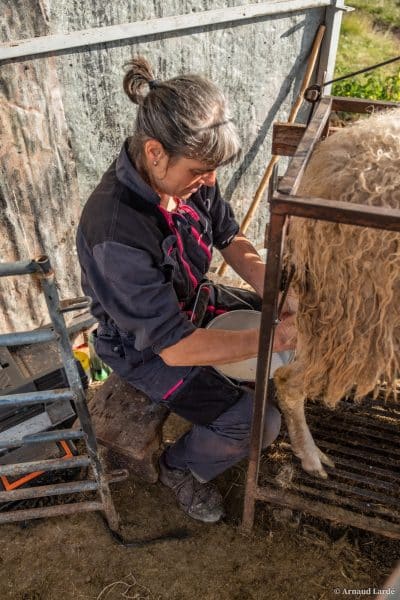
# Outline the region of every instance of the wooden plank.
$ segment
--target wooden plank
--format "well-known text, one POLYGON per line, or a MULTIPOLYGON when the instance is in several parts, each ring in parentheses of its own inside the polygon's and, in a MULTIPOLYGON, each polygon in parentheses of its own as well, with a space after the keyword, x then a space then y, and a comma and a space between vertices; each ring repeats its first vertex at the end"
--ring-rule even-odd
POLYGON ((332 102, 332 111, 338 111, 360 113, 369 113, 381 110, 400 107, 400 102, 393 102, 364 99, 331 96, 332 102))
MULTIPOLYGON (((272 154, 283 156, 294 156, 298 146, 306 130, 306 125, 294 123, 293 124, 277 122, 273 125, 272 148, 272 154)), ((339 127, 330 127, 327 135, 331 135, 340 129, 339 127)))
POLYGON ((308 218, 312 218, 334 222, 395 231, 400 231, 400 210, 396 210, 384 207, 368 206, 352 203, 323 199, 315 197, 301 197, 292 195, 290 196, 277 192, 274 195, 271 201, 271 211, 277 214, 291 215, 308 218))
POLYGON ((315 8, 319 8, 331 5, 331 0, 285 0, 276 2, 268 2, 223 8, 174 16, 88 29, 65 34, 48 35, 24 40, 17 40, 0 44, 0 60, 7 60, 18 57, 23 57, 80 47, 127 39, 142 38, 159 34, 181 31, 193 28, 197 29, 212 25, 237 22, 264 17, 270 15, 282 14, 315 8))
POLYGON ((320 138, 328 122, 331 111, 332 101, 330 97, 323 97, 319 102, 316 107, 314 115, 289 165, 287 172, 278 188, 280 192, 288 194, 295 194, 297 190, 306 167, 316 144, 320 138))
POLYGON ((297 123, 291 124, 277 122, 273 124, 272 143, 272 155, 289 156, 293 156, 297 149, 299 143, 306 130, 306 125, 297 123))

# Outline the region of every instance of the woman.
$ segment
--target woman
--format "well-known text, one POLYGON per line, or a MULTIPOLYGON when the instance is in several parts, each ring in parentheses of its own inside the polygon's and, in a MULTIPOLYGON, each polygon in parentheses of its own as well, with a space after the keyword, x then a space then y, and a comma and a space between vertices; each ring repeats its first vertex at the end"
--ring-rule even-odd
MULTIPOLYGON (((175 492, 180 507, 191 517, 206 522, 217 522, 223 514, 222 498, 211 480, 247 455, 253 399, 253 391, 227 378, 209 366, 239 361, 256 356, 258 348, 258 329, 236 332, 201 328, 219 312, 240 308, 260 309, 264 278, 264 265, 251 243, 241 234, 230 207, 221 197, 216 178, 216 168, 233 161, 240 151, 237 133, 229 115, 224 97, 213 83, 197 75, 185 75, 162 82, 155 80, 149 62, 141 57, 132 60, 124 78, 124 90, 132 101, 139 105, 134 135, 126 140, 118 157, 105 174, 84 208, 77 235, 78 252, 82 270, 82 289, 93 298, 92 311, 98 321, 96 351, 116 373, 157 402, 165 403, 170 409, 193 423, 192 429, 166 450, 160 458, 160 481, 175 492), (214 245, 239 275, 254 288, 256 293, 215 285, 205 280, 214 245)), ((280 415, 276 407, 269 405, 266 418, 265 447, 280 433, 280 415)), ((275 350, 288 349, 291 330, 288 319, 278 326, 275 338, 275 350)))

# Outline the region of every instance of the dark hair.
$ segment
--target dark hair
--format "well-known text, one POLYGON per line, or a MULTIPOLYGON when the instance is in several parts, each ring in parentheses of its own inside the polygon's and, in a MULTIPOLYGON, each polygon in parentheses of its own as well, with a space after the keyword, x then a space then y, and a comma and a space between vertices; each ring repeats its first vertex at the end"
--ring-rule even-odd
POLYGON ((217 86, 207 79, 195 74, 182 75, 165 81, 156 80, 149 62, 143 57, 139 56, 128 62, 129 67, 125 74, 123 82, 124 91, 132 101, 139 106, 137 114, 135 130, 129 146, 130 153, 135 163, 141 156, 144 142, 149 139, 157 139, 171 158, 180 156, 197 159, 212 167, 231 162, 240 153, 240 144, 236 129, 230 117, 224 96, 217 86))

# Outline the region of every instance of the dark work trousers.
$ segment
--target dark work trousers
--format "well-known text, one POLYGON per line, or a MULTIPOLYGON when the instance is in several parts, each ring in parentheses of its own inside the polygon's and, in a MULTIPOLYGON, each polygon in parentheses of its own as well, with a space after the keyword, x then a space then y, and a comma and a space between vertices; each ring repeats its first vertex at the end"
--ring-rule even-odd
MULTIPOLYGON (((167 449, 165 459, 170 468, 189 469, 199 481, 208 482, 248 455, 250 432, 254 399, 254 391, 244 384, 227 377, 212 367, 195 367, 187 369, 187 375, 179 380, 184 382, 175 392, 165 394, 162 384, 174 368, 166 366, 158 355, 153 358, 153 376, 138 378, 123 353, 115 353, 115 331, 111 344, 107 342, 107 328, 99 325, 96 349, 99 355, 112 369, 136 388, 140 389, 154 401, 163 403, 172 411, 190 421, 193 425, 191 429, 167 449), (165 377, 158 377, 159 370, 165 369, 165 377)), ((232 310, 244 309, 251 310, 261 310, 261 300, 256 294, 245 290, 210 284, 209 310, 205 313, 202 323, 203 327, 218 314, 232 310)), ((271 444, 279 434, 281 422, 280 412, 274 404, 269 402, 266 409, 263 444, 264 448, 271 444)))

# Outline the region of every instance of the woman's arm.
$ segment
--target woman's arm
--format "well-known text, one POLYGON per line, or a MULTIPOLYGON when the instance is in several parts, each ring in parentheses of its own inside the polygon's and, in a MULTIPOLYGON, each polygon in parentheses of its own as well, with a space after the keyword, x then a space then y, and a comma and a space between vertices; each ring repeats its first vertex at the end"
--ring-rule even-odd
MULTIPOLYGON (((195 366, 218 365, 236 362, 257 356, 259 339, 259 329, 236 331, 203 329, 199 328, 173 345, 163 349, 159 354, 166 364, 170 366, 195 366)), ((273 351, 282 351, 294 348, 293 329, 286 320, 277 326, 275 333, 273 351)))
MULTIPOLYGON (((163 349, 160 353, 161 358, 170 366, 195 366, 218 365, 236 362, 257 356, 259 339, 259 329, 254 329, 242 331, 212 330, 199 328, 175 344, 163 349)), ((239 233, 225 249, 220 251, 228 264, 261 296, 263 295, 265 270, 265 265, 252 244, 243 234, 239 233)), ((285 302, 284 313, 281 321, 275 329, 273 351, 278 352, 293 349, 295 345, 295 317, 285 302)))
POLYGON ((187 366, 191 365, 196 366, 217 365, 240 361, 246 359, 256 356, 258 351, 258 343, 259 329, 254 329, 243 331, 213 330, 199 328, 191 334, 183 338, 177 343, 164 349, 160 353, 161 357, 168 366, 187 366))
POLYGON ((265 270, 265 265, 255 248, 245 235, 239 232, 232 241, 225 249, 221 250, 221 254, 228 265, 262 297, 263 293, 265 270))
MULTIPOLYGON (((229 266, 257 292, 260 297, 263 297, 264 289, 265 265, 262 260, 257 251, 244 234, 238 233, 229 246, 220 252, 229 266)), ((289 289, 283 308, 281 319, 285 319, 290 315, 295 314, 298 306, 297 299, 293 292, 289 289)))

